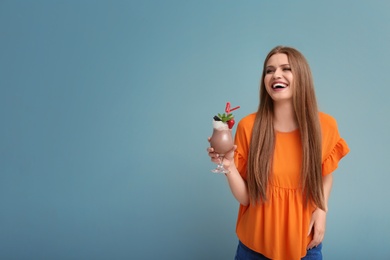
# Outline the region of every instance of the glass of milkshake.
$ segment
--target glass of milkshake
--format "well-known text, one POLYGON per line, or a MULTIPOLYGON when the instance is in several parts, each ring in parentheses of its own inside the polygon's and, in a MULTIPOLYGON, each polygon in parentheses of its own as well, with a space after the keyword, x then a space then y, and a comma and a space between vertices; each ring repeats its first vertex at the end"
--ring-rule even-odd
POLYGON ((235 110, 239 108, 239 106, 232 109, 230 109, 230 103, 228 102, 225 110, 226 114, 218 114, 218 116, 214 116, 213 121, 213 133, 210 139, 210 145, 219 156, 220 163, 217 166, 217 168, 212 170, 212 172, 217 173, 226 173, 230 172, 224 168, 223 164, 223 160, 226 153, 230 152, 234 148, 234 143, 232 135, 232 129, 235 122, 231 111, 235 110))
POLYGON ((219 156, 220 163, 218 164, 217 168, 212 170, 212 172, 217 173, 227 173, 228 171, 224 168, 223 164, 223 160, 226 153, 230 151, 233 148, 234 144, 232 134, 230 129, 229 129, 227 124, 222 122, 223 121, 215 121, 214 119, 213 124, 213 133, 210 140, 210 145, 219 156))

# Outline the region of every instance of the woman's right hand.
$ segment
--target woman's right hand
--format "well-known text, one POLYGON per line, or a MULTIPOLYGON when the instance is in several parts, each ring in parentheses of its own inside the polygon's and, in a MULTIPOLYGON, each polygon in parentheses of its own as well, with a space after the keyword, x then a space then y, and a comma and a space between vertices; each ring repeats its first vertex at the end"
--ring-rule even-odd
MULTIPOLYGON (((229 169, 229 168, 233 163, 234 165, 234 151, 235 151, 237 146, 235 144, 234 147, 226 154, 225 155, 223 159, 223 165, 225 169, 229 169)), ((217 164, 221 163, 220 162, 220 157, 218 153, 216 153, 212 147, 208 147, 207 150, 209 158, 210 156, 211 161, 217 164)), ((210 136, 208 139, 209 143, 210 141, 210 136)))

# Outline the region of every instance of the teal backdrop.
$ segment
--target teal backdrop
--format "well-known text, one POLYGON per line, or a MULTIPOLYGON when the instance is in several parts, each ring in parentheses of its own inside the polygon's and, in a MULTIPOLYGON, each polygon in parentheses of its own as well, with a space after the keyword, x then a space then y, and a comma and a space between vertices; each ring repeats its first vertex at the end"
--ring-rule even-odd
POLYGON ((200 1, 50 0, 0 0, 0 7, 0 236, 0 259, 233 259, 237 244, 235 226, 238 204, 231 194, 224 176, 210 173, 212 165, 206 153, 207 138, 212 132, 212 116, 223 111, 227 101, 242 107, 234 113, 237 120, 257 109, 259 84, 263 60, 270 49, 277 45, 288 45, 298 48, 306 57, 312 67, 320 109, 338 119, 340 134, 349 144, 351 151, 334 174, 334 184, 330 202, 323 252, 325 259, 390 259, 390 204, 389 139, 390 83, 389 73, 390 1, 369 1, 279 1, 252 0, 242 1, 200 1))

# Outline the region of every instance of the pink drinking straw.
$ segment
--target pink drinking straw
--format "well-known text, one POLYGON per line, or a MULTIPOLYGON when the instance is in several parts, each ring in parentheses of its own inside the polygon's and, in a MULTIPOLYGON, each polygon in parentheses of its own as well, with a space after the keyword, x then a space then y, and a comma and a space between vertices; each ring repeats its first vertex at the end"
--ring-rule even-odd
POLYGON ((234 108, 230 109, 230 102, 227 102, 226 106, 225 111, 227 114, 231 114, 229 113, 240 108, 240 106, 238 106, 234 108))

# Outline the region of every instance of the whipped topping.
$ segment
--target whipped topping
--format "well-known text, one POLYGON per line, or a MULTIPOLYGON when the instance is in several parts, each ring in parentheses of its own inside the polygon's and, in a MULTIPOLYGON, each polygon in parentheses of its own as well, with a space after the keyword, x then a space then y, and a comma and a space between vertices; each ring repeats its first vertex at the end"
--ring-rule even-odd
POLYGON ((222 122, 223 121, 217 121, 213 120, 213 128, 219 130, 229 130, 228 126, 227 124, 222 122))

